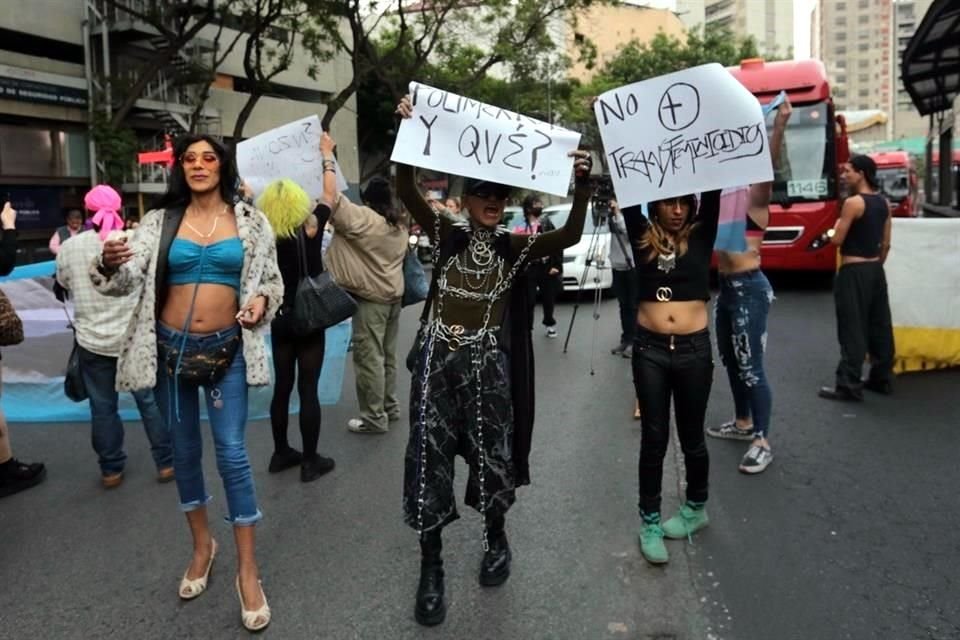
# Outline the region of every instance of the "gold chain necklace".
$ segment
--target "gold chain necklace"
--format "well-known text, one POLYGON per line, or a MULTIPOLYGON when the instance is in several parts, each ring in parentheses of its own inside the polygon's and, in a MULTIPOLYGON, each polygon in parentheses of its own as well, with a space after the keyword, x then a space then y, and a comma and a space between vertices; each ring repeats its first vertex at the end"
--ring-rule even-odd
MULTIPOLYGON (((215 216, 212 228, 209 232, 205 234, 196 229, 185 217, 183 223, 200 238, 204 239, 208 239, 213 236, 217 228, 219 219, 222 216, 227 212, 228 205, 224 204, 223 208, 220 213, 215 216)), ((197 211, 196 207, 193 211, 197 211)))

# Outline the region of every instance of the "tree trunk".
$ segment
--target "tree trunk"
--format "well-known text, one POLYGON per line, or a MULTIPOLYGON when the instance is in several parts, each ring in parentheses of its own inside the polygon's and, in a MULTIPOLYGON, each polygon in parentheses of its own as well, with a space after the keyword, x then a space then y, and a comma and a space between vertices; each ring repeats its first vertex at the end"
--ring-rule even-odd
POLYGON ((345 87, 326 104, 326 110, 321 121, 321 126, 324 131, 330 131, 330 126, 333 119, 339 110, 347 103, 350 98, 356 91, 358 86, 357 75, 355 74, 349 85, 345 87))
POLYGON ((242 140, 242 133, 246 122, 249 118, 259 100, 263 94, 256 91, 250 94, 244 106, 241 110, 236 121, 232 137, 235 145, 242 140))
POLYGON ((170 47, 160 51, 137 71, 137 81, 130 89, 126 97, 120 105, 112 111, 111 126, 116 128, 121 126, 142 95, 146 87, 155 77, 161 69, 165 67, 182 45, 175 44, 170 47))

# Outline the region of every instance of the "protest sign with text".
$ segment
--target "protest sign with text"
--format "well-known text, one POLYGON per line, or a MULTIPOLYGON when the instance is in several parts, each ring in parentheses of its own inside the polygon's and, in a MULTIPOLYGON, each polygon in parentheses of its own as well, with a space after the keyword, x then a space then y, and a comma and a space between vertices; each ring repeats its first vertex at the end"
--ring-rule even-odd
MULTIPOLYGON (((314 115, 270 130, 239 143, 236 150, 238 170, 242 179, 258 194, 273 180, 287 177, 297 183, 315 200, 323 193, 323 161, 319 146, 323 131, 318 117, 314 115)), ((348 186, 337 162, 336 167, 337 192, 347 191, 348 186)))
POLYGON ((719 64, 713 63, 670 74, 611 90, 600 96, 594 106, 608 164, 620 206, 629 206, 690 193, 772 180, 773 174, 763 114, 758 100, 719 64))
POLYGON ((411 165, 454 174, 473 177, 557 195, 567 195, 574 161, 567 153, 577 148, 580 137, 578 133, 503 109, 412 81, 409 87, 414 116, 402 121, 390 160, 411 165))

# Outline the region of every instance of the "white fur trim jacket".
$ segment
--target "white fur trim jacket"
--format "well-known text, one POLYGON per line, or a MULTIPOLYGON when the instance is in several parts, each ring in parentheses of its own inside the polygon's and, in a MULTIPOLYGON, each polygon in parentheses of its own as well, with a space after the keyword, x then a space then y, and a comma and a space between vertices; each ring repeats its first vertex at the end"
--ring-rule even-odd
MULTIPOLYGON (((99 271, 99 256, 90 266, 90 278, 95 288, 107 296, 123 296, 139 290, 141 295, 135 299, 136 309, 125 335, 117 366, 116 387, 119 392, 152 388, 156 385, 158 361, 156 323, 166 292, 163 284, 166 278, 168 252, 184 214, 184 209, 152 210, 146 214, 131 241, 134 257, 108 278, 99 271)), ((276 259, 276 241, 272 228, 263 213, 240 201, 234 207, 238 232, 244 250, 240 298, 243 303, 261 294, 267 301, 264 317, 254 330, 242 329, 242 340, 248 386, 268 386, 271 380, 264 337, 259 330, 271 322, 281 305, 284 292, 283 283, 276 259)))

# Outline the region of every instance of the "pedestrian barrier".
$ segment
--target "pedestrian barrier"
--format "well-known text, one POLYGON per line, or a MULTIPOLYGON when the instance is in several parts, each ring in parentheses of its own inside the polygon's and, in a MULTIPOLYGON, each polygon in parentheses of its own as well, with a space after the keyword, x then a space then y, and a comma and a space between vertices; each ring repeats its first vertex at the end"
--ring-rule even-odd
MULTIPOLYGON (((2 407, 10 422, 88 422, 90 418, 88 402, 74 403, 66 398, 63 391, 63 374, 72 344, 73 336, 61 305, 52 292, 55 263, 51 261, 18 267, 11 275, 0 278, 0 286, 10 299, 23 321, 25 340, 19 345, 2 350, 2 407)), ((325 357, 318 388, 321 406, 337 404, 340 399, 348 347, 351 337, 350 319, 327 329, 325 357)), ((249 416, 251 420, 268 419, 272 387, 251 387, 249 398, 249 416)), ((132 395, 125 393, 120 395, 120 413, 123 420, 138 421, 139 415, 132 395)), ((299 413, 299 400, 295 390, 291 400, 290 413, 299 413)), ((201 416, 206 419, 206 409, 202 404, 201 416)))

